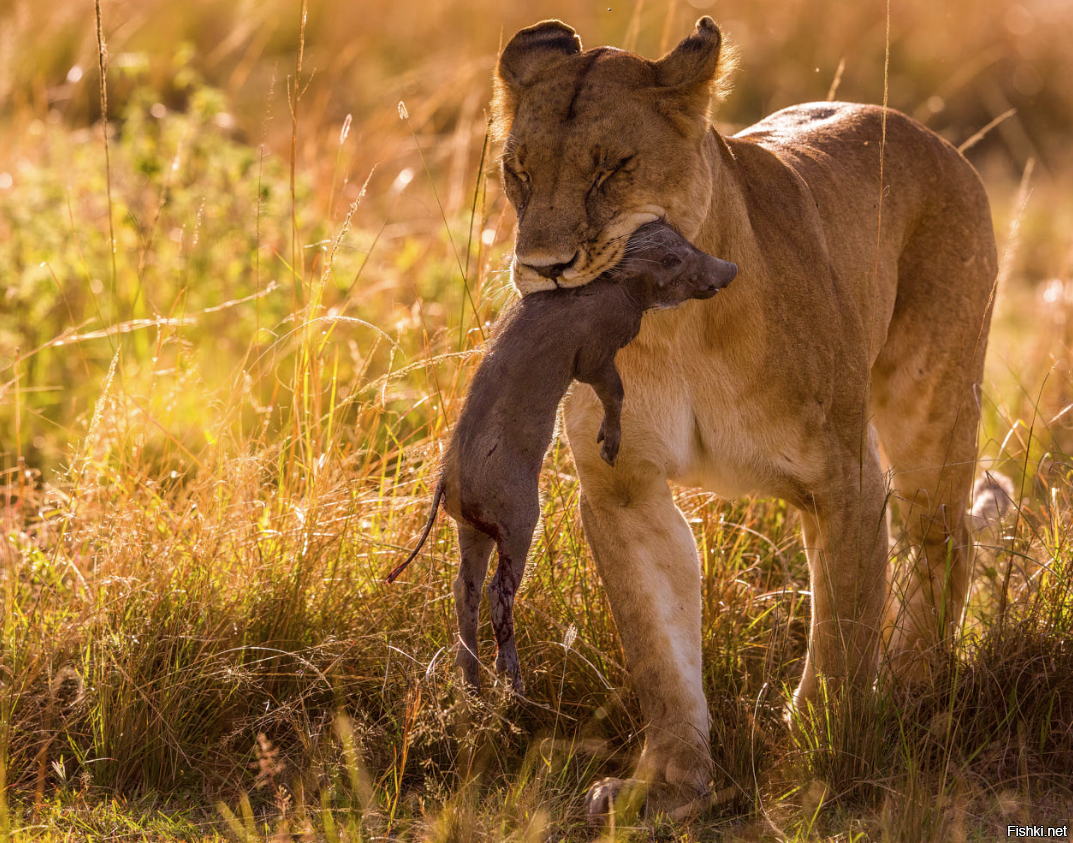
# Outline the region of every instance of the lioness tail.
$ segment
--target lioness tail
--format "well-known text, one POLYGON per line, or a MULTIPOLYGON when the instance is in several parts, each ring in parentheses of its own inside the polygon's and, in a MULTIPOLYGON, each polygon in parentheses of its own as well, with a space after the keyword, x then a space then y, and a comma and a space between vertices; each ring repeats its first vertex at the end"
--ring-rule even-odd
POLYGON ((970 512, 971 525, 974 532, 997 524, 1013 504, 1014 486, 1009 478, 999 472, 985 471, 976 481, 973 491, 974 504, 970 512))

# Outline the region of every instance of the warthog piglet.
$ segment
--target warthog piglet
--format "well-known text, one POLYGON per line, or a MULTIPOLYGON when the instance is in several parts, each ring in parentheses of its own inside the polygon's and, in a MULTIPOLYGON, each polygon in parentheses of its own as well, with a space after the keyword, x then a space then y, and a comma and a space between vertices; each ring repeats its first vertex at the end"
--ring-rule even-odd
POLYGON ((513 626, 513 605, 540 512, 538 482, 543 459, 553 437, 558 405, 574 379, 591 385, 603 405, 605 415, 598 435, 603 459, 613 466, 620 447, 623 386, 614 363, 616 352, 637 336, 645 310, 678 306, 690 299, 709 299, 736 277, 737 265, 703 253, 661 220, 643 225, 634 232, 618 265, 585 286, 532 293, 509 307, 496 324, 489 348, 475 375, 446 451, 428 522, 413 553, 387 577, 391 583, 417 554, 432 528, 440 502, 457 524, 462 566, 453 588, 461 643, 456 661, 469 685, 479 691, 477 631, 480 594, 493 546, 498 550, 498 568, 488 588, 491 618, 498 647, 497 669, 508 674, 518 694, 523 688, 513 626))

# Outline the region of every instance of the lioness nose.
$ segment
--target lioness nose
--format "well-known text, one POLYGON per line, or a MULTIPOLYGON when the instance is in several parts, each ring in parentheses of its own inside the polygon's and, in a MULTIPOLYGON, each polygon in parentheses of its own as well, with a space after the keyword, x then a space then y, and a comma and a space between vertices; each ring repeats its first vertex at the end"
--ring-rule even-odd
POLYGON ((516 255, 520 266, 533 271, 543 277, 553 280, 559 277, 563 272, 574 264, 578 257, 579 252, 575 252, 573 256, 567 261, 557 261, 553 258, 548 258, 526 255, 516 255))

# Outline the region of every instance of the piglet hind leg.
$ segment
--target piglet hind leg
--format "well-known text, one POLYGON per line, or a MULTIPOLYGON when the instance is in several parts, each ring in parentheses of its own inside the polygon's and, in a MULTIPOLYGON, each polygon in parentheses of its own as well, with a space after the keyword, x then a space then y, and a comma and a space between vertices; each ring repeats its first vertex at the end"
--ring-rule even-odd
POLYGON ((495 543, 492 537, 460 521, 458 528, 461 561, 460 569, 453 588, 460 643, 455 663, 461 670, 466 683, 475 693, 480 691, 478 648, 478 615, 482 588, 486 577, 489 559, 495 543))
POLYGON ((510 529, 505 529, 498 543, 499 559, 497 570, 488 588, 490 612, 498 649, 496 668, 510 678, 514 691, 520 695, 524 695, 524 685, 521 675, 519 658, 516 644, 513 613, 514 600, 523 577, 527 558, 539 512, 538 502, 534 500, 530 511, 526 513, 526 517, 515 522, 510 529))

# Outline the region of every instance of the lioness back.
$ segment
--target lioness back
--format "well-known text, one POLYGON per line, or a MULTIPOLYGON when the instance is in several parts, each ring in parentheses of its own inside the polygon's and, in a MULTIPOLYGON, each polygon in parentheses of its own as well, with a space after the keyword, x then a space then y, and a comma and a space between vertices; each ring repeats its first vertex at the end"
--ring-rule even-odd
POLYGON ((976 171, 951 144, 915 120, 895 110, 872 105, 824 102, 792 106, 773 114, 726 141, 750 176, 745 181, 754 209, 765 208, 778 217, 782 226, 800 226, 802 212, 811 215, 811 209, 798 207, 789 198, 795 191, 786 189, 773 195, 772 182, 791 177, 786 168, 801 182, 800 199, 814 206, 841 294, 850 297, 873 329, 869 344, 870 362, 874 362, 886 339, 886 327, 893 316, 897 298, 912 297, 913 279, 899 263, 905 245, 921 227, 939 225, 950 233, 945 247, 957 250, 965 265, 979 263, 979 271, 959 280, 958 298, 970 294, 963 283, 975 288, 971 296, 981 302, 989 296, 997 264, 988 198, 976 171), (769 152, 772 157, 750 154, 750 145, 769 152))

